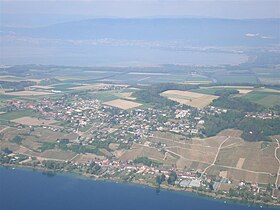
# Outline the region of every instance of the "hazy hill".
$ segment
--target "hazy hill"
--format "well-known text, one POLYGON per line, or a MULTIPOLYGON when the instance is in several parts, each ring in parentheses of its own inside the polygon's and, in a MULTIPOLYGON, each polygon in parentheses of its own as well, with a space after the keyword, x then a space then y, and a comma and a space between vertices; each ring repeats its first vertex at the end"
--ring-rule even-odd
POLYGON ((220 19, 190 18, 158 18, 154 19, 150 18, 142 19, 123 19, 105 18, 103 19, 93 19, 56 24, 45 27, 31 28, 1 28, 5 31, 9 30, 14 32, 18 35, 49 38, 64 39, 95 39, 106 38, 132 40, 182 40, 186 41, 190 44, 197 45, 214 45, 227 46, 238 45, 249 46, 279 44, 280 36, 279 30, 280 28, 280 19, 264 19, 242 20, 220 19))
POLYGON ((156 64, 190 64, 201 65, 238 64, 247 61, 248 50, 250 53, 261 52, 249 47, 279 47, 280 39, 280 19, 264 19, 242 20, 195 18, 146 18, 138 19, 100 18, 98 19, 92 19, 68 22, 41 27, 24 28, 22 27, 1 27, 0 39, 0 43, 3 53, 0 63, 5 64, 28 64, 32 63, 41 64, 72 65, 94 65, 143 65, 148 66, 156 64))

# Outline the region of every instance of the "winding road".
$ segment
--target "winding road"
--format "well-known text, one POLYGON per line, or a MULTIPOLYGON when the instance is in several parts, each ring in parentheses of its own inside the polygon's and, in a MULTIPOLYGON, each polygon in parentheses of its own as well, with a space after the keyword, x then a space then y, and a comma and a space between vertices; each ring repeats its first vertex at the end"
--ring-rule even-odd
POLYGON ((204 175, 208 168, 211 168, 209 167, 214 166, 219 154, 220 150, 221 149, 223 144, 231 137, 229 135, 219 146, 214 160, 213 161, 211 165, 207 166, 201 174, 201 177, 204 175))
POLYGON ((275 184, 276 188, 278 188, 278 184, 280 169, 280 160, 277 156, 277 151, 280 147, 280 144, 278 139, 276 137, 275 139, 277 142, 278 147, 275 148, 275 153, 274 154, 276 159, 278 160, 279 166, 276 179, 275 184))

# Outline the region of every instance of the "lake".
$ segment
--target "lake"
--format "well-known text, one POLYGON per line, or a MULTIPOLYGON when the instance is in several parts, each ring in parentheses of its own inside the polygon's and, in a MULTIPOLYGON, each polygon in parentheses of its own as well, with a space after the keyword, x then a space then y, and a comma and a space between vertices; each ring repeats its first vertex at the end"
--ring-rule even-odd
POLYGON ((225 53, 220 52, 186 51, 180 51, 159 49, 146 47, 113 46, 106 46, 76 45, 62 44, 58 46, 54 46, 49 44, 43 43, 39 47, 29 43, 25 44, 17 44, 16 46, 12 46, 2 43, 2 47, 5 52, 1 57, 0 64, 8 64, 12 65, 23 64, 28 64, 32 63, 48 65, 51 64, 57 65, 90 66, 148 66, 162 64, 198 65, 221 65, 226 64, 233 65, 237 65, 244 62, 247 62, 248 58, 245 54, 225 53))
MULTIPOLYGON (((17 169, 13 170, 0 167, 0 210, 82 210, 86 209, 97 210, 170 210, 203 210, 207 209, 224 210, 244 210, 261 209, 261 208, 227 202, 206 198, 190 193, 186 193, 163 190, 159 192, 152 188, 138 185, 117 183, 91 180, 80 176, 68 174, 59 174, 51 177, 43 174, 42 172, 23 169, 17 169)), ((263 207, 262 209, 270 209, 263 207)))

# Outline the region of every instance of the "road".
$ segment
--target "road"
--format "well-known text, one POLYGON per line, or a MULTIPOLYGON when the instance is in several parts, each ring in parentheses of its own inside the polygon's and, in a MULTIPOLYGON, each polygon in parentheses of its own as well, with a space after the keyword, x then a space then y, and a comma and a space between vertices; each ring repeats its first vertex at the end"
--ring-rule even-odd
POLYGON ((214 166, 219 154, 220 150, 222 146, 230 137, 229 135, 219 146, 214 160, 213 160, 212 164, 205 168, 201 175, 202 177, 204 175, 208 168, 211 168, 209 167, 214 166))
POLYGON ((0 133, 1 133, 10 127, 6 127, 4 128, 1 130, 0 129, 0 133))
POLYGON ((280 160, 277 156, 277 151, 280 147, 280 144, 278 139, 276 138, 274 139, 277 141, 277 145, 278 145, 275 149, 275 153, 274 154, 276 159, 278 160, 279 166, 276 179, 275 184, 276 188, 278 188, 278 184, 280 169, 280 160))

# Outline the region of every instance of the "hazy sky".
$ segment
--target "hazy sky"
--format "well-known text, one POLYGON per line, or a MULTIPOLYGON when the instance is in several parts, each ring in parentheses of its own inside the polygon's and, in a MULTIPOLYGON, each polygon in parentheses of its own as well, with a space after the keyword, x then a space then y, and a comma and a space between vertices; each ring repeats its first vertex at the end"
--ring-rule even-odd
POLYGON ((280 0, 30 0, 0 0, 2 17, 7 14, 28 15, 65 15, 88 16, 92 17, 101 16, 125 17, 170 16, 188 16, 211 17, 234 18, 280 18, 280 0))

